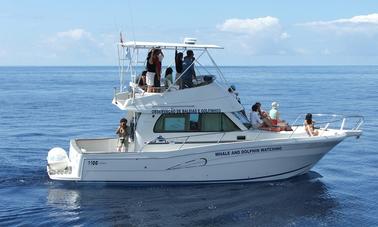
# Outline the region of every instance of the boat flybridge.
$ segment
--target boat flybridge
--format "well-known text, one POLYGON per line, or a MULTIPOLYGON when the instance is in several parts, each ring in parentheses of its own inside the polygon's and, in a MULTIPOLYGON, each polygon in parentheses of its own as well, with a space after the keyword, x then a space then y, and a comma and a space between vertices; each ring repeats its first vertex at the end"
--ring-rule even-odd
POLYGON ((209 53, 222 47, 214 45, 197 45, 194 39, 188 39, 183 43, 139 42, 122 42, 117 45, 120 65, 120 86, 115 93, 112 103, 126 112, 125 116, 128 120, 129 138, 126 149, 122 152, 118 151, 119 138, 81 139, 71 139, 68 155, 62 148, 54 148, 49 151, 47 159, 47 173, 52 180, 95 182, 121 182, 135 184, 188 184, 266 181, 284 179, 306 173, 328 152, 347 137, 359 137, 362 133, 363 118, 359 116, 350 116, 317 114, 313 115, 319 127, 317 136, 310 136, 303 125, 304 115, 300 115, 291 126, 291 131, 272 131, 252 128, 243 105, 239 103, 237 95, 230 89, 221 71, 209 53), (168 87, 162 86, 160 93, 151 93, 138 86, 138 76, 146 63, 147 52, 154 48, 160 48, 168 56, 168 52, 192 50, 196 53, 195 67, 197 76, 193 87, 182 89, 176 85, 177 80, 168 87), (210 67, 203 66, 200 61, 206 55, 207 61, 215 65, 210 67))

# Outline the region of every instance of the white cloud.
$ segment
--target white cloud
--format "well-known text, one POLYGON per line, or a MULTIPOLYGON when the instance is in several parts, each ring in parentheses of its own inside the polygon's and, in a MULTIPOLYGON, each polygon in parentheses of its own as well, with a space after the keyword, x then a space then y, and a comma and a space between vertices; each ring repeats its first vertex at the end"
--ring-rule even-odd
POLYGON ((65 31, 60 31, 42 39, 43 41, 39 45, 39 49, 44 50, 41 54, 50 61, 64 61, 68 64, 74 65, 78 62, 85 63, 89 65, 96 64, 106 64, 106 62, 112 62, 115 55, 114 43, 116 42, 115 35, 111 34, 94 34, 81 28, 77 28, 73 29, 69 29, 65 31))
POLYGON ((287 32, 283 32, 280 36, 280 38, 284 40, 285 39, 291 38, 290 37, 290 36, 287 32))
POLYGON ((378 15, 377 13, 373 13, 375 14, 372 14, 356 16, 346 19, 339 19, 327 21, 317 21, 301 24, 303 25, 314 26, 318 26, 337 25, 348 25, 365 24, 369 24, 378 25, 378 15))
POLYGON ((73 29, 66 31, 58 32, 51 36, 47 38, 47 41, 51 44, 53 45, 57 43, 68 42, 88 41, 91 42, 96 43, 96 39, 93 37, 91 33, 84 30, 85 29, 75 28, 77 29, 73 29))
POLYGON ((285 40, 289 39, 290 35, 286 32, 283 29, 278 18, 270 16, 255 18, 239 19, 235 18, 226 20, 221 24, 217 25, 217 29, 223 33, 219 34, 222 37, 224 45, 231 47, 240 53, 244 53, 249 56, 254 55, 284 55, 287 53, 285 40))
POLYGON ((314 21, 301 24, 297 24, 301 30, 298 30, 304 34, 302 28, 308 29, 306 39, 304 39, 305 46, 314 53, 324 56, 374 56, 378 55, 378 46, 377 42, 378 36, 378 13, 371 14, 354 16, 349 18, 343 18, 332 20, 314 21))
POLYGON ((82 29, 73 29, 68 31, 58 32, 56 35, 56 37, 61 38, 66 38, 75 40, 79 40, 87 38, 88 39, 93 39, 92 35, 88 32, 82 29))
POLYGON ((274 17, 269 16, 265 17, 250 19, 228 19, 222 24, 217 26, 218 29, 222 31, 229 32, 244 33, 251 34, 255 34, 261 32, 272 30, 280 29, 280 27, 279 20, 274 17))
POLYGON ((315 21, 306 23, 298 24, 298 25, 310 28, 317 30, 332 30, 337 32, 346 33, 365 33, 369 34, 378 32, 378 13, 373 13, 373 14, 354 16, 350 18, 343 18, 334 20, 324 21, 315 21))
POLYGON ((373 24, 377 24, 378 26, 378 14, 376 13, 372 14, 366 15, 356 16, 355 16, 349 19, 343 19, 335 20, 334 23, 356 23, 360 24, 362 23, 373 24))

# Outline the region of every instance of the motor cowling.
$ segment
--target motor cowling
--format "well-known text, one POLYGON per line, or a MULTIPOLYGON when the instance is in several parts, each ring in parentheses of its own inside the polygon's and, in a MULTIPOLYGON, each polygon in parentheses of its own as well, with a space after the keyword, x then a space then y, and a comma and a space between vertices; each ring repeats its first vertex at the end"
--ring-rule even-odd
POLYGON ((54 147, 48 152, 47 161, 48 165, 51 170, 57 171, 66 169, 69 165, 70 162, 67 154, 65 150, 59 147, 54 147))

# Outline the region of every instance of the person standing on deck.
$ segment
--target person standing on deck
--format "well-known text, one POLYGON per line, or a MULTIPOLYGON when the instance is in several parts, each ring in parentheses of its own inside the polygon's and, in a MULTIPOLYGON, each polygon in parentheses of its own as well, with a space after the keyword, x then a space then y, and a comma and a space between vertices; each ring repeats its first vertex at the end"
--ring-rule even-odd
POLYGON ((182 80, 182 87, 179 88, 182 89, 189 88, 193 87, 193 79, 196 79, 196 76, 194 66, 194 60, 195 60, 193 51, 191 50, 187 50, 187 56, 185 56, 183 63, 183 75, 181 76, 182 80))
POLYGON ((176 47, 175 54, 175 60, 176 76, 176 84, 180 86, 180 89, 182 86, 182 78, 180 78, 181 75, 183 71, 183 54, 182 52, 178 52, 176 47))
POLYGON ((160 92, 161 86, 161 77, 162 65, 162 61, 164 57, 164 55, 161 49, 157 49, 155 62, 156 66, 156 71, 154 83, 154 92, 160 92))
POLYGON ((117 128, 116 133, 117 134, 119 138, 118 140, 117 151, 120 152, 124 152, 127 150, 128 144, 128 134, 129 136, 127 125, 127 119, 123 118, 120 121, 120 126, 117 128))
POLYGON ((156 72, 156 63, 153 59, 155 58, 154 53, 155 53, 155 49, 153 49, 149 51, 146 61, 146 69, 147 71, 146 76, 147 92, 153 92, 154 80, 156 72))

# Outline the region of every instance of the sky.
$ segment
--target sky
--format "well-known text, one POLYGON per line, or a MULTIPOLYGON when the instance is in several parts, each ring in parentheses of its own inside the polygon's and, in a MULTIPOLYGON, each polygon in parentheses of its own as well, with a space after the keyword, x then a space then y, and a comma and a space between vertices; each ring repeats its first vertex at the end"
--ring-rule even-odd
POLYGON ((257 1, 250 0, 214 1, 195 0, 187 1, 163 0, 159 1, 135 0, 103 1, 97 0, 81 1, 0 0, 0 66, 86 66, 117 65, 117 57, 116 44, 119 40, 119 35, 121 31, 125 40, 175 42, 182 42, 185 37, 197 38, 197 44, 214 44, 223 46, 225 50, 216 50, 212 51, 215 60, 221 65, 239 66, 254 65, 376 65, 378 61, 378 0, 331 0, 304 1, 297 0, 275 1, 271 0, 257 1))

